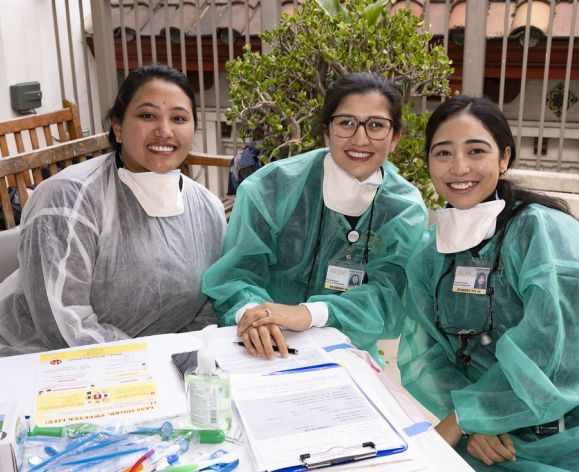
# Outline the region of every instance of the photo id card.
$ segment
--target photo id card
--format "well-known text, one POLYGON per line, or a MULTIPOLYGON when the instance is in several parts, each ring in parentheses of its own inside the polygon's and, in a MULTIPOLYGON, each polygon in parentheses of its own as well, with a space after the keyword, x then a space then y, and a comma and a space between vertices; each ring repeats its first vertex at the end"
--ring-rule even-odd
POLYGON ((354 287, 362 284, 364 279, 365 271, 363 266, 356 264, 349 264, 343 261, 332 261, 328 267, 324 288, 340 291, 346 291, 354 287))
POLYGON ((488 276, 490 272, 490 268, 486 267, 475 267, 457 266, 456 268, 455 275, 452 287, 452 292, 468 293, 482 295, 486 295, 487 291, 488 276))

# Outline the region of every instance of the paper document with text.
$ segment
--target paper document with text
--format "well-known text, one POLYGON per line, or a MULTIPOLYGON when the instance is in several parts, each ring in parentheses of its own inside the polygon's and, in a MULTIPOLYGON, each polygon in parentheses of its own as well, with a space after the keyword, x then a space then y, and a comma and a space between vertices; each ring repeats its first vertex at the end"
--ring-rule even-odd
POLYGON ((237 344, 238 338, 230 333, 225 337, 221 337, 214 341, 219 343, 219 351, 216 357, 217 363, 221 369, 231 373, 242 373, 247 374, 268 373, 277 371, 294 369, 311 365, 317 365, 332 362, 331 357, 309 337, 308 333, 284 332, 288 345, 297 350, 299 354, 291 354, 283 359, 277 351, 273 360, 265 360, 261 358, 250 356, 245 347, 237 344))
POLYGON ((357 453, 351 453, 372 442, 379 455, 392 454, 405 451, 408 444, 364 395, 342 367, 335 366, 318 369, 305 369, 283 374, 263 375, 231 375, 232 396, 256 463, 256 471, 270 471, 284 469, 299 470, 304 466, 303 455, 309 455, 310 459, 322 457, 332 465, 342 458, 354 460, 357 453))
POLYGON ((40 364, 36 385, 35 417, 37 425, 48 426, 61 425, 78 422, 91 422, 120 417, 129 414, 152 412, 158 408, 157 386, 150 372, 150 362, 147 344, 140 342, 53 352, 40 354, 40 364))

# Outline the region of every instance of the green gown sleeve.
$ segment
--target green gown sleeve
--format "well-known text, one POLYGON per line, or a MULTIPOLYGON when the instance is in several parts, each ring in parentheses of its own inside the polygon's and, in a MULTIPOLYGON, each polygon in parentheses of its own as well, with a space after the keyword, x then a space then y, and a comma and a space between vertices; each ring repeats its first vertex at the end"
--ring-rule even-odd
POLYGON ((203 292, 214 300, 214 308, 220 326, 236 325, 235 313, 243 306, 249 303, 259 304, 273 300, 265 288, 268 284, 270 272, 269 267, 275 259, 274 245, 276 244, 272 231, 272 220, 266 213, 264 208, 259 206, 250 198, 242 185, 238 190, 236 198, 235 207, 228 225, 223 245, 222 257, 205 273, 203 280, 203 292))

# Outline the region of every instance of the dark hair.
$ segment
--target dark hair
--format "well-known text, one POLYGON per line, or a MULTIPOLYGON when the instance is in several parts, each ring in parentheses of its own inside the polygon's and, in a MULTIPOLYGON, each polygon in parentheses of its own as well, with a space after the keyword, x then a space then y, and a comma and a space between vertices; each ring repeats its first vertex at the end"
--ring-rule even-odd
POLYGON ((319 130, 323 132, 327 131, 332 116, 344 98, 353 94, 365 94, 373 92, 379 92, 388 102, 393 126, 394 134, 398 134, 402 127, 402 98, 399 89, 390 81, 375 73, 363 72, 349 73, 344 75, 332 83, 326 92, 324 99, 324 103, 319 117, 318 124, 319 130))
POLYGON ((136 69, 130 72, 121 85, 114 102, 112 106, 107 113, 105 120, 105 128, 109 127, 108 135, 108 139, 115 150, 120 151, 121 145, 117 142, 112 125, 115 119, 122 121, 124 117, 127 107, 138 89, 146 83, 152 80, 157 79, 173 83, 179 87, 190 98, 194 122, 197 122, 195 97, 193 88, 187 77, 179 71, 168 66, 160 64, 151 64, 136 69))
MULTIPOLYGON (((511 152, 507 168, 511 168, 516 163, 516 145, 508 122, 497 105, 486 97, 473 97, 465 95, 457 95, 448 99, 437 107, 428 120, 425 132, 425 151, 427 163, 433 137, 438 128, 451 117, 462 112, 467 113, 478 119, 485 128, 492 136, 498 147, 501 155, 509 148, 511 152)), ((497 228, 501 228, 518 213, 530 204, 535 203, 570 214, 568 204, 563 200, 521 188, 509 180, 500 177, 497 186, 497 192, 506 203, 505 207, 497 219, 497 228)))
POLYGON ((487 276, 484 272, 479 272, 478 274, 477 272, 475 279, 474 288, 486 288, 487 276), (482 287, 480 283, 479 285, 479 280, 481 279, 482 276, 482 287))

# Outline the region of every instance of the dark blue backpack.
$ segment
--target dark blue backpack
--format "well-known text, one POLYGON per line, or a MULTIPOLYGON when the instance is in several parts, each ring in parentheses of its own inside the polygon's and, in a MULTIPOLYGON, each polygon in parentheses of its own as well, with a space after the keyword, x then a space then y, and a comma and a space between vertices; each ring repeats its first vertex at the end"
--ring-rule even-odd
POLYGON ((260 158, 260 154, 256 146, 256 141, 251 141, 233 158, 230 164, 229 180, 228 185, 228 194, 233 195, 236 193, 237 189, 242 181, 261 167, 260 158))

